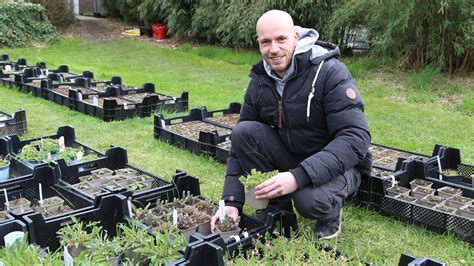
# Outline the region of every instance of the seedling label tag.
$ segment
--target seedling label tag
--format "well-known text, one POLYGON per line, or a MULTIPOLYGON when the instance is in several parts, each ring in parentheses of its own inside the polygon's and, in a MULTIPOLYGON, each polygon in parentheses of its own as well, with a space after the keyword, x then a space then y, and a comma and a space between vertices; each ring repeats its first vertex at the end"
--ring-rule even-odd
POLYGON ((225 204, 224 200, 220 200, 219 203, 219 217, 221 222, 223 222, 225 215, 225 204))
POLYGON ((127 200, 127 204, 129 215, 129 216, 133 218, 132 205, 131 201, 129 200, 127 200))
POLYGON ((80 151, 76 153, 76 157, 77 161, 80 161, 83 157, 83 153, 84 152, 80 151))
POLYGON ((66 246, 64 246, 64 250, 63 254, 64 260, 64 265, 67 266, 73 266, 73 259, 71 255, 70 255, 66 246))
POLYGON ((59 148, 61 152, 65 151, 65 141, 63 136, 61 136, 58 140, 58 142, 59 148))
POLYGON ((173 209, 173 225, 177 225, 178 223, 178 213, 176 209, 173 209))
POLYGON ((93 105, 98 106, 99 103, 98 100, 97 96, 93 96, 93 105))

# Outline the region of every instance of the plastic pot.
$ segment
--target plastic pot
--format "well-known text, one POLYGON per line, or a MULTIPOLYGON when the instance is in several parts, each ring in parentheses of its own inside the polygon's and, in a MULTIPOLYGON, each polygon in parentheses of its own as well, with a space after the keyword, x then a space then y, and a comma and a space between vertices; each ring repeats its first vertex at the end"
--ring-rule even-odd
POLYGON ((10 174, 10 161, 8 161, 6 166, 0 167, 0 182, 6 181, 9 178, 10 174))
POLYGON ((255 198, 255 187, 249 187, 245 194, 245 201, 248 206, 252 208, 257 210, 261 209, 265 209, 267 207, 269 200, 259 200, 255 198))

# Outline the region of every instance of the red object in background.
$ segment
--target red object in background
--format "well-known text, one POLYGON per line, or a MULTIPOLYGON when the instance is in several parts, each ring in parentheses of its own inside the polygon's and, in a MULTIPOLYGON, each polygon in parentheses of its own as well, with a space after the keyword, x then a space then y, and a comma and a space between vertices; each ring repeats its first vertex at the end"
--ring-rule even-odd
POLYGON ((153 38, 162 39, 166 39, 167 37, 167 28, 165 24, 159 23, 153 23, 152 26, 152 30, 153 34, 152 36, 153 38))

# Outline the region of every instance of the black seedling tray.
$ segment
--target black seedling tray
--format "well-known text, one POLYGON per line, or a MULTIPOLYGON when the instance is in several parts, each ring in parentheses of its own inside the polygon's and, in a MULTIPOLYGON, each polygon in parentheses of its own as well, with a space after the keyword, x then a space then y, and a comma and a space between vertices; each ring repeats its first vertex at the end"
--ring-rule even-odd
POLYGON ((0 121, 0 137, 2 137, 10 135, 21 135, 27 132, 26 112, 23 110, 19 110, 14 113, 13 116, 5 112, 1 111, 0 110, 0 114, 6 117, 8 118, 5 120, 0 121))
POLYGON ((225 109, 210 111, 206 111, 204 115, 205 118, 204 121, 223 127, 233 129, 235 126, 237 124, 241 108, 241 104, 239 103, 234 102, 229 104, 229 108, 225 109))
POLYGON ((122 195, 117 195, 109 194, 97 198, 93 206, 80 209, 63 216, 55 216, 45 219, 40 213, 33 213, 23 216, 23 219, 27 225, 29 236, 29 240, 31 244, 37 244, 44 248, 48 248, 54 251, 61 247, 60 246, 59 238, 56 233, 63 227, 72 223, 71 217, 73 216, 79 221, 83 222, 98 221, 100 226, 111 236, 116 236, 116 223, 126 222, 126 218, 129 214, 127 204, 127 199, 122 195))
POLYGON ((193 127, 201 125, 212 128, 209 130, 218 130, 226 132, 224 138, 230 135, 231 130, 225 127, 221 127, 204 121, 206 111, 205 107, 191 109, 189 115, 165 119, 162 114, 155 115, 154 122, 154 137, 182 148, 187 149, 197 154, 206 154, 211 156, 215 156, 213 152, 209 150, 208 144, 201 138, 201 130, 193 127), (186 126, 191 134, 197 135, 197 138, 192 138, 179 134, 169 128, 177 125, 186 126))
POLYGON ((386 146, 378 144, 371 143, 369 150, 372 154, 373 165, 381 169, 390 171, 394 171, 401 162, 408 157, 413 156, 417 156, 421 158, 427 159, 428 156, 421 154, 396 148, 386 146), (390 154, 392 157, 391 159, 390 154))
MULTIPOLYGON (((113 190, 103 189, 102 192, 107 193, 111 193, 122 194, 128 197, 137 198, 160 191, 167 188, 174 187, 171 183, 157 176, 138 168, 128 164, 127 151, 120 147, 111 147, 105 152, 105 157, 97 159, 85 164, 91 166, 86 168, 85 168, 83 164, 68 166, 62 161, 56 162, 55 180, 56 178, 61 185, 69 187, 74 190, 76 189, 70 186, 80 182, 79 177, 83 176, 90 175, 91 171, 102 168, 107 168, 113 170, 125 168, 130 168, 137 171, 140 174, 148 176, 152 178, 152 187, 147 189, 132 192, 125 189, 119 190, 113 190)), ((96 198, 95 196, 87 194, 77 190, 79 193, 92 200, 96 198)))
MULTIPOLYGON (((73 127, 69 126, 63 126, 58 128, 57 134, 36 138, 24 140, 19 139, 18 135, 13 135, 0 139, 0 154, 4 156, 8 154, 12 157, 17 157, 23 147, 28 144, 34 141, 38 141, 46 138, 59 139, 62 135, 64 138, 66 147, 71 147, 75 148, 82 147, 84 154, 84 156, 93 153, 97 154, 99 158, 105 155, 99 152, 100 151, 95 150, 88 146, 79 142, 75 138, 75 131, 73 127)), ((32 169, 37 165, 45 164, 47 163, 40 162, 34 165, 29 162, 21 162, 32 169)), ((86 162, 81 164, 88 164, 86 162)))
MULTIPOLYGON (((385 189, 385 196, 380 205, 380 209, 383 214, 416 224, 424 226, 433 231, 443 233, 451 231, 459 238, 473 245, 474 243, 474 220, 470 220, 455 213, 451 214, 440 211, 435 209, 431 209, 416 203, 409 202, 388 196, 385 189)), ((429 178, 425 178, 424 168, 425 164, 423 160, 418 160, 415 158, 404 161, 400 170, 394 173, 393 175, 399 186, 405 187, 409 188, 409 183, 416 178, 423 179, 433 182, 432 188, 437 189, 448 185, 455 188, 452 184, 438 179, 429 178)), ((456 187, 462 189, 462 195, 469 198, 473 198, 472 193, 472 188, 456 187)))
MULTIPOLYGON (((20 179, 15 179, 0 183, 0 189, 2 192, 6 189, 9 201, 19 198, 24 198, 30 201, 32 206, 37 205, 40 199, 39 192, 39 185, 41 182, 42 188, 42 194, 43 198, 47 198, 57 196, 64 200, 64 204, 69 206, 72 210, 72 211, 83 208, 88 207, 93 205, 93 201, 64 186, 61 186, 54 177, 54 169, 47 165, 43 165, 36 167, 31 175, 25 176, 20 179)), ((23 216, 34 211, 32 210, 21 214, 9 213, 14 217, 21 220, 23 216)), ((0 197, 0 206, 4 206, 5 201, 5 197, 0 197)), ((57 215, 58 216, 69 215, 70 211, 66 213, 57 215)))

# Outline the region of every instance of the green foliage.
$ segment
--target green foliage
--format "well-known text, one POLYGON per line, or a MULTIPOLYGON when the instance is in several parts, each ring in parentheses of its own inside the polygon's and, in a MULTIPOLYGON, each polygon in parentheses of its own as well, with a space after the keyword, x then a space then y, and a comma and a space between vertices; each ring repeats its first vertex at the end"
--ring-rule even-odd
POLYGON ((133 17, 146 25, 156 22, 165 22, 171 35, 187 40, 193 40, 211 43, 217 43, 233 47, 253 47, 257 45, 256 40, 255 25, 258 18, 266 11, 273 9, 284 9, 293 16, 295 24, 307 27, 315 27, 322 32, 335 6, 339 4, 341 0, 331 1, 315 0, 293 1, 280 0, 276 1, 254 1, 244 0, 219 1, 205 0, 196 1, 186 0, 181 1, 163 0, 146 0, 133 6, 128 4, 132 0, 105 0, 105 6, 109 13, 128 21, 128 12, 138 10, 138 17, 133 17))
POLYGON ((46 15, 52 24, 57 27, 66 27, 74 22, 74 16, 71 7, 68 0, 30 0, 31 3, 41 4, 45 9, 46 15))
POLYGON ((388 56, 396 58, 399 65, 419 70, 430 64, 436 69, 451 73, 455 71, 468 71, 474 69, 474 29, 472 19, 472 1, 464 0, 455 0, 421 1, 417 0, 403 1, 379 1, 363 0, 361 1, 348 1, 336 9, 329 23, 328 32, 334 35, 339 30, 348 26, 364 25, 368 28, 374 53, 380 56, 388 56))
POLYGON ((138 23, 140 20, 139 13, 140 13, 138 8, 141 2, 143 1, 139 0, 105 0, 101 3, 106 11, 107 15, 114 17, 117 17, 129 23, 138 23))
POLYGON ((256 170, 257 169, 252 169, 250 174, 246 177, 242 176, 239 179, 240 181, 244 186, 246 190, 251 187, 257 186, 258 185, 269 179, 279 173, 278 172, 277 170, 264 173, 256 170))
POLYGON ((220 222, 216 224, 217 228, 222 232, 226 232, 234 230, 236 230, 239 228, 238 225, 240 220, 240 216, 238 217, 236 222, 232 217, 225 215, 223 219, 219 221, 220 222))
POLYGON ((9 4, 0 4, 0 46, 13 47, 22 47, 30 45, 36 42, 52 42, 57 40, 58 36, 53 25, 48 20, 45 14, 45 10, 41 5, 26 3, 21 4, 17 3, 13 3, 9 4))
POLYGON ((433 78, 438 74, 438 71, 429 65, 428 65, 418 72, 414 71, 411 71, 410 76, 410 80, 413 88, 418 89, 429 89, 433 87, 434 86, 434 82, 433 78))
POLYGON ((73 246, 77 247, 81 246, 88 247, 89 242, 101 235, 100 234, 101 228, 98 224, 98 222, 92 222, 86 223, 79 221, 72 215, 71 219, 73 223, 72 225, 67 225, 60 229, 57 233, 58 237, 60 238, 60 242, 62 246, 72 247, 73 246))
POLYGON ((7 246, 0 249, 0 261, 5 265, 62 265, 63 263, 60 252, 50 253, 40 249, 40 247, 28 244, 26 239, 22 240, 24 241, 19 241, 12 245, 7 246))

